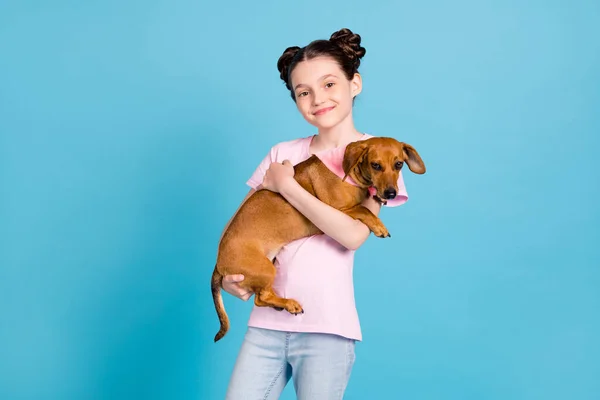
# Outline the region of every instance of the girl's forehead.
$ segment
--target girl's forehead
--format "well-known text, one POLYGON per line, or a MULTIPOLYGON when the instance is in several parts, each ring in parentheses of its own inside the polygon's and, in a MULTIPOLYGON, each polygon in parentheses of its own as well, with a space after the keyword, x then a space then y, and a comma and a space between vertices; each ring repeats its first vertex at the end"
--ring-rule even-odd
POLYGON ((327 58, 315 58, 315 59, 303 61, 298 63, 292 72, 292 80, 298 83, 311 83, 308 81, 315 81, 320 79, 327 75, 333 75, 340 77, 343 73, 343 72, 335 60, 327 58))

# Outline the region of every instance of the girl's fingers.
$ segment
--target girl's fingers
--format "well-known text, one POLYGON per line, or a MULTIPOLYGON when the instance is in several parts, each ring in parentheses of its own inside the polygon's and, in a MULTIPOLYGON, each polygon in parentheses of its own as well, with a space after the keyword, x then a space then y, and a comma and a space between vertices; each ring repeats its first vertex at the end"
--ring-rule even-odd
POLYGON ((223 278, 224 281, 232 283, 244 281, 244 275, 240 274, 235 274, 237 275, 228 275, 223 278))

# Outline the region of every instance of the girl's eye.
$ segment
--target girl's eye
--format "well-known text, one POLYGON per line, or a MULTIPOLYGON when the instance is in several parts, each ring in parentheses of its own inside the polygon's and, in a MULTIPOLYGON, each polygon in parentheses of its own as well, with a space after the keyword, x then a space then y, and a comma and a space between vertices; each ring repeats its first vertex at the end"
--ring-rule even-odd
POLYGON ((332 82, 330 82, 325 85, 325 86, 329 88, 330 87, 334 86, 334 83, 332 82))
POLYGON ((302 97, 309 94, 307 93, 309 92, 304 91, 306 92, 302 92, 298 94, 298 97, 302 97))

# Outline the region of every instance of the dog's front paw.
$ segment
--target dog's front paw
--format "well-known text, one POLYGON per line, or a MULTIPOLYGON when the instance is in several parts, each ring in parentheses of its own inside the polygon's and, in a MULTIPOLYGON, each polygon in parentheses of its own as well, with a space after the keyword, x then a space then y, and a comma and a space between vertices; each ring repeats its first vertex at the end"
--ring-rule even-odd
POLYGON ((304 312, 300 304, 296 301, 292 299, 288 299, 286 305, 286 309, 289 313, 294 315, 303 314, 304 312))
POLYGON ((373 233, 378 237, 382 238, 391 237, 391 235, 383 224, 378 224, 380 225, 376 225, 372 230, 373 233))

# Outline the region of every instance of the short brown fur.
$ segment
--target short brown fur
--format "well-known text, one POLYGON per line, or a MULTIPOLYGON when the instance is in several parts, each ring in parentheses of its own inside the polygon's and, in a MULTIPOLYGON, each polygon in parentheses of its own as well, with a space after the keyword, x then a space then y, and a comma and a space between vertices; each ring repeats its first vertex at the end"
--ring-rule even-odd
MULTIPOLYGON (((272 261, 284 245, 296 239, 324 233, 285 200, 280 194, 263 189, 256 192, 247 199, 232 220, 220 242, 216 265, 211 280, 211 288, 215 307, 221 326, 214 339, 215 342, 221 339, 229 329, 229 320, 223 305, 221 294, 222 278, 227 275, 243 274, 245 278, 239 285, 254 293, 256 306, 271 307, 280 310, 284 309, 293 314, 303 313, 302 307, 296 300, 282 298, 275 293, 272 287, 276 271, 272 261)), ((303 188, 323 202, 364 223, 377 237, 388 237, 389 233, 381 220, 361 204, 368 196, 368 188, 372 186, 377 190, 376 199, 382 203, 386 202, 386 190, 398 191, 397 183, 399 172, 398 163, 406 163, 413 172, 419 174, 425 173, 425 167, 419 155, 413 147, 392 138, 377 137, 351 143, 346 147, 343 164, 344 173, 360 186, 353 185, 340 178, 331 171, 314 155, 294 167, 294 178, 303 188)))

